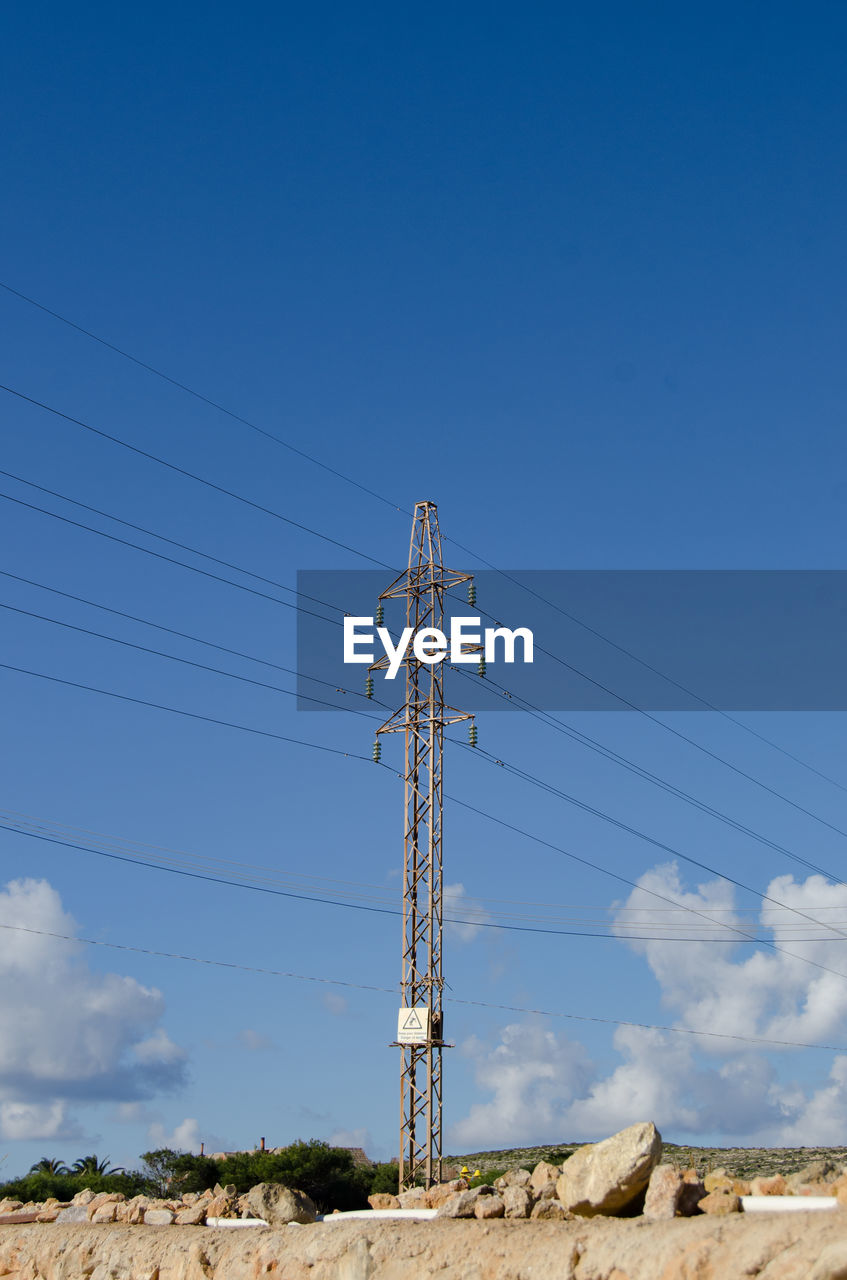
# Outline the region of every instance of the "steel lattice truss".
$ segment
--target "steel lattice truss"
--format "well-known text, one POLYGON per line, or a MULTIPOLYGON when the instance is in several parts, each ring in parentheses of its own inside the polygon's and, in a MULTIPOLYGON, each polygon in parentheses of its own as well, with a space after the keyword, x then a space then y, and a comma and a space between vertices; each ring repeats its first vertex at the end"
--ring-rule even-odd
MULTIPOLYGON (((401 1190, 421 1181, 427 1187, 441 1179, 442 1129, 443 968, 442 963, 442 772, 444 727, 473 717, 443 704, 443 662, 425 663, 417 660, 410 646, 404 665, 406 670, 405 703, 376 733, 404 732, 405 746, 404 903, 403 912, 402 1005, 429 1009, 429 1033, 425 1043, 402 1046, 399 1178, 401 1190)), ((406 598, 406 624, 415 633, 424 628, 443 629, 444 591, 471 580, 471 576, 444 569, 436 504, 427 501, 415 504, 408 567, 381 595, 379 599, 406 598)), ((388 659, 381 659, 373 668, 385 667, 388 659)))

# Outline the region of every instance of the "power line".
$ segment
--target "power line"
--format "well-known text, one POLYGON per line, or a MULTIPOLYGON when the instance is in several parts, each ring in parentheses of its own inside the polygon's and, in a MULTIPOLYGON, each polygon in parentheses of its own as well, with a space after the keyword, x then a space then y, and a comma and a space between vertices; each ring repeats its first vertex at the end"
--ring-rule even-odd
MULTIPOLYGON (((528 772, 506 761, 498 760, 482 748, 467 748, 474 750, 514 775, 571 804, 658 848, 732 884, 741 889, 815 923, 819 923, 798 908, 790 907, 699 860, 664 842, 581 800, 528 772)), ((846 939, 847 933, 837 930, 846 939)), ((798 857, 796 861, 805 861, 798 857)))
MULTIPOLYGON (((636 711, 643 715, 650 721, 674 736, 679 738, 716 761, 764 790, 775 797, 783 801, 790 806, 823 825, 827 827, 835 833, 847 838, 847 832, 824 819, 810 810, 799 804, 742 769, 728 761, 718 754, 705 747, 701 744, 667 724, 642 708, 631 702, 622 695, 616 693, 603 684, 560 657, 543 646, 539 645, 535 647, 539 650, 538 651, 553 659, 556 662, 609 695, 613 697, 632 710, 636 711)), ((12 498, 10 495, 0 493, 0 496, 34 510, 38 510, 64 521, 77 527, 84 528, 127 546, 131 546, 138 550, 143 550, 152 555, 175 564, 181 565, 182 567, 193 568, 195 572, 203 573, 207 576, 214 578, 220 581, 228 581, 230 585, 241 586, 241 584, 235 584, 227 579, 222 579, 215 575, 210 574, 193 566, 186 566, 184 562, 178 561, 145 548, 139 548, 137 545, 98 530, 92 530, 90 527, 75 521, 71 521, 66 517, 59 516, 55 513, 49 512, 42 508, 38 507, 34 504, 28 504, 19 499, 12 498)), ((211 484, 190 472, 185 472, 180 468, 176 467, 172 464, 148 454, 134 446, 129 445, 125 442, 85 423, 48 406, 44 405, 40 402, 32 400, 32 403, 36 404, 52 413, 57 415, 107 438, 125 446, 133 451, 141 454, 142 456, 149 457, 167 467, 170 467, 204 484, 211 484)), ((352 551, 356 554, 361 555, 375 563, 379 564, 383 563, 365 555, 348 546, 345 548, 352 551)), ((6 390, 26 400, 31 399, 0 384, 0 389, 6 390)), ((241 498, 240 495, 234 494, 230 496, 235 496, 251 505, 259 505, 253 503, 252 500, 241 498)), ((306 531, 314 533, 319 537, 326 537, 310 529, 306 531)), ((484 609, 479 611, 486 616, 491 617, 484 609)), ((259 506, 259 510, 269 511, 269 509, 259 506)), ((329 538, 325 538, 326 541, 335 542, 335 540, 329 538)), ((253 591, 253 594, 262 595, 263 593, 253 591)), ((221 486, 211 485, 211 487, 219 489, 221 486)), ((320 617, 320 615, 310 614, 310 616, 320 617)), ((280 516, 281 519, 287 520, 287 517, 280 516)), ((227 489, 221 492, 230 493, 227 489)), ((311 611, 301 610, 303 612, 309 613, 311 611)), ((250 589, 242 586, 245 591, 250 589)), ((75 501, 71 499, 63 499, 69 501, 75 501)), ((268 512, 271 514, 280 514, 273 512, 268 512)), ((108 515, 106 518, 115 518, 108 515)), ((23 481, 23 483, 32 483, 27 481, 23 481)), ((297 526, 304 529, 305 526, 297 526)), ((285 603, 278 600, 277 603, 285 603)), ((326 606, 335 608, 337 606, 326 606)), ((499 574, 502 571, 496 570, 499 574)), ((275 599, 273 596, 268 598, 275 599)), ((62 497, 64 495, 55 495, 62 497)), ((151 536, 160 536, 154 534, 151 536)))
MULTIPOLYGON (((573 729, 548 713, 543 712, 532 704, 519 696, 513 695, 493 681, 489 681, 490 685, 517 703, 532 716, 590 749, 598 752, 607 758, 680 799, 703 811, 762 844, 775 850, 801 865, 806 867, 833 880, 839 880, 838 876, 834 873, 813 863, 742 823, 709 805, 631 761, 605 747, 587 735, 573 729)), ((45 590, 52 591, 57 593, 132 620, 139 621, 146 625, 167 631, 194 640, 198 643, 205 644, 212 643, 197 637, 192 637, 148 620, 136 618, 132 615, 74 596, 69 593, 59 592, 54 588, 47 587, 38 583, 30 583, 45 590)), ((125 641, 118 640, 114 637, 107 636, 94 632, 88 633, 120 644, 143 649, 143 646, 134 646, 125 641)), ((190 664, 236 679, 246 679, 228 672, 224 672, 214 668, 203 668, 201 664, 190 664)), ((180 658, 154 650, 144 650, 175 661, 186 662, 189 660, 180 658)), ((331 605, 324 601, 316 601, 328 607, 342 611, 340 606, 331 605)), ((299 674, 289 668, 282 667, 277 664, 266 664, 275 666, 279 669, 288 671, 293 674, 299 674)), ((71 624, 62 623, 55 619, 42 618, 43 620, 66 626, 71 624)), ((331 621, 307 610, 303 610, 313 616, 327 622, 331 621)), ((6 576, 17 578, 21 581, 32 581, 7 572, 6 576)), ((468 673, 459 668, 453 668, 467 678, 472 678, 468 673)), ((319 681, 314 677, 309 678, 332 687, 332 682, 324 681, 319 681)), ((97 512, 109 519, 118 519, 103 512, 97 512)), ((54 495, 71 502, 76 501, 59 494, 54 495)), ((214 645, 213 647, 221 648, 229 652, 237 653, 237 651, 228 650, 223 646, 214 645)), ((283 601, 275 601, 290 608, 294 607, 283 601)), ((45 511, 41 508, 35 508, 47 514, 56 514, 45 511)), ((148 549, 137 547, 138 550, 146 551, 148 549)), ((183 565, 190 570, 194 566, 183 565)), ((101 533, 101 531, 91 529, 92 532, 101 533)), ((261 662, 263 659, 249 659, 261 662)), ((236 582, 229 585, 240 586, 236 582)), ((318 699, 311 699, 316 702, 322 702, 318 699)), ((320 705, 333 705, 324 702, 320 705)), ((276 690, 280 692, 289 692, 291 691, 276 690)), ((182 562, 174 561, 173 563, 181 564, 182 562)), ((103 536, 109 537, 112 535, 104 534, 103 536)), ((229 582, 225 578, 219 580, 229 582)), ((42 617, 42 615, 31 615, 37 617, 42 617)), ((276 686, 266 686, 270 688, 276 688, 276 686)), ((65 518, 57 516, 58 520, 65 518)), ((80 526, 88 529, 90 526, 80 526)), ((155 533, 150 536, 160 536, 155 533)), ((201 552, 194 552, 198 554, 206 554, 201 552)), ((245 570, 238 570, 242 572, 250 572, 245 570)), ((251 657, 242 654, 238 656, 251 657)), ((357 714, 366 714, 361 711, 357 714)), ((489 754, 482 751, 483 755, 489 754)), ((28 484, 32 482, 22 481, 28 484)), ((273 597, 265 597, 273 600, 273 597)), ((84 631, 84 628, 76 628, 84 631)), ((132 546, 136 544, 126 544, 132 546)))
MULTIPOLYGON (((619 874, 593 861, 566 849, 454 796, 445 797, 455 804, 506 829, 522 836, 537 844, 640 892, 656 898, 715 925, 721 925, 704 912, 679 902, 668 896, 619 874)), ((839 977, 847 979, 847 974, 835 970, 766 940, 758 938, 734 926, 722 925, 737 935, 749 942, 764 946, 839 977)), ((836 942, 839 938, 829 938, 828 942, 836 942)), ((784 907, 790 911, 795 909, 784 907)), ((650 939, 654 941, 665 939, 650 939)))
MULTIPOLYGON (((385 895, 385 886, 322 876, 309 876, 236 860, 216 858, 139 842, 20 813, 0 810, 0 820, 5 819, 8 829, 19 833, 53 837, 68 842, 68 846, 90 852, 104 849, 149 867, 152 861, 157 869, 185 866, 200 873, 218 874, 218 869, 224 868, 228 877, 237 876, 240 882, 281 885, 299 892, 329 893, 349 900, 375 902, 397 906, 397 894, 385 895), (350 891, 374 889, 380 896, 376 897, 350 891), (271 877, 256 872, 272 872, 271 877)), ((727 941, 726 937, 718 939, 699 936, 674 938, 672 934, 695 928, 691 923, 677 924, 645 918, 645 907, 628 909, 630 913, 636 912, 641 918, 631 924, 620 918, 627 909, 602 907, 588 909, 604 913, 615 912, 615 920, 583 918, 568 920, 556 916, 496 911, 474 903, 497 902, 516 907, 523 905, 574 910, 566 904, 521 903, 513 900, 486 899, 476 894, 462 893, 461 908, 448 907, 448 911, 463 910, 463 919, 448 914, 449 922, 472 926, 496 919, 579 925, 583 928, 596 923, 616 932, 599 935, 626 940, 625 930, 653 928, 661 931, 658 936, 638 940, 727 941), (469 914, 475 918, 464 919, 469 914)), ((699 927, 715 931, 725 931, 727 926, 720 920, 699 927)), ((793 941, 833 941, 830 937, 820 934, 813 938, 798 938, 793 941)), ((685 914, 684 906, 665 909, 666 913, 685 914)), ((845 910, 843 904, 829 909, 845 910)), ((828 926, 821 921, 822 930, 828 926)))
MULTIPOLYGON (((11 931, 52 938, 70 943, 104 947, 109 949, 256 974, 397 996, 396 989, 320 976, 308 975, 160 950, 90 938, 72 936, 25 926, 0 923, 0 928, 11 931)), ((815 1043, 810 1043, 699 1030, 671 1025, 649 1024, 631 1021, 472 1000, 451 996, 445 1000, 458 1005, 572 1020, 588 1023, 619 1026, 783 1048, 799 1048, 841 1053, 847 1052, 847 1047, 815 1043)))
POLYGON ((8 604, 0 602, 0 608, 36 620, 49 623, 91 637, 103 640, 150 655, 159 657, 203 671, 221 676, 291 697, 310 702, 335 710, 343 710, 372 720, 381 718, 366 711, 351 707, 339 708, 337 703, 303 694, 295 690, 288 690, 267 682, 261 681, 123 639, 8 604))
POLYGON ((129 703, 163 711, 200 721, 280 741, 302 746, 327 753, 361 760, 371 763, 370 758, 358 753, 300 739, 271 731, 244 725, 139 698, 24 668, 0 662, 0 668, 76 689, 94 693, 129 703))
MULTIPOLYGON (((268 593, 224 577, 149 548, 144 547, 111 533, 94 527, 0 491, 0 498, 25 508, 48 516, 67 525, 86 531, 118 544, 135 550, 175 566, 183 568, 211 580, 225 584, 252 595, 289 609, 298 610, 297 606, 268 593)), ((299 610, 327 622, 325 617, 307 610, 299 610)))
MULTIPOLYGON (((847 832, 831 823, 745 771, 710 749, 665 722, 623 696, 537 642, 534 646, 535 652, 543 654, 619 702, 625 707, 641 715, 664 731, 686 743, 786 804, 843 837, 847 839, 847 832)), ((478 606, 474 608, 480 614, 496 622, 492 615, 478 606)))
MULTIPOLYGON (((481 562, 489 569, 550 607, 573 623, 698 702, 705 708, 717 714, 842 791, 847 791, 847 787, 780 746, 768 738, 693 691, 683 684, 640 657, 625 646, 615 641, 509 573, 498 568, 479 553, 447 535, 445 540, 481 562)), ((569 665, 570 669, 612 696, 617 698, 630 708, 648 716, 650 720, 671 732, 677 733, 662 721, 601 685, 576 668, 569 665)), ((695 741, 676 734, 702 751, 707 750, 695 741)), ((714 756, 729 768, 736 768, 718 756, 714 756)), ((557 660, 556 655, 537 646, 543 652, 557 660)))
POLYGON ((135 454, 191 480, 310 535, 392 572, 391 566, 341 541, 294 520, 280 512, 255 501, 235 491, 220 485, 90 424, 8 386, 0 383, 0 390, 115 444, 135 454))
MULTIPOLYGON (((342 612, 338 606, 301 592, 285 584, 162 534, 144 527, 45 486, 36 483, 10 471, 0 469, 0 474, 28 487, 57 498, 64 502, 160 541, 225 568, 230 569, 292 595, 299 600, 306 600, 337 612, 342 612)), ((45 508, 33 506, 32 509, 59 519, 64 519, 45 508)), ((128 541, 124 544, 149 554, 157 554, 128 541)), ((107 537, 112 536, 87 525, 80 525, 80 527, 107 537)), ((196 571, 193 566, 175 560, 170 562, 196 571)), ((288 608, 300 608, 285 601, 278 601, 288 608)), ((9 497, 1 492, 0 497, 9 497)))
MULTIPOLYGON (((115 698, 119 700, 169 712, 229 728, 320 750, 328 753, 366 761, 368 757, 352 752, 346 752, 340 749, 312 743, 263 730, 233 723, 118 693, 7 664, 0 663, 1 668, 47 680, 51 682, 115 698)), ((686 905, 678 903, 657 891, 649 889, 616 873, 612 872, 598 864, 565 850, 491 815, 487 814, 466 802, 447 796, 454 802, 468 809, 561 853, 568 857, 633 888, 656 897, 708 921, 714 925, 720 925, 704 913, 686 905)), ((789 956, 811 966, 847 979, 847 974, 837 971, 809 958, 787 950, 775 943, 760 939, 735 926, 723 925, 727 929, 747 941, 789 956)), ((801 916, 805 914, 794 908, 789 907, 775 899, 766 898, 776 905, 801 916)), ((480 927, 511 927, 484 925, 478 921, 454 921, 458 923, 474 924, 480 927)), ((546 930, 532 930, 536 932, 561 933, 566 931, 546 930)), ((205 878, 192 873, 180 871, 180 874, 191 875, 195 878, 205 878)), ((766 895, 751 889, 756 896, 765 899, 766 895)), ((381 763, 379 767, 394 773, 387 765, 381 763)), ((717 871, 713 873, 724 879, 731 880, 717 871)), ((820 926, 821 922, 813 919, 814 924, 820 926)), ((593 936, 581 932, 579 936, 593 936)), ((115 860, 128 861, 124 857, 115 860)), ((609 937, 604 934, 598 936, 609 937)))
MULTIPOLYGON (((807 860, 789 849, 736 819, 712 806, 616 752, 595 739, 531 703, 521 696, 512 693, 486 676, 486 684, 497 690, 514 705, 534 719, 657 787, 756 841, 835 881, 840 881, 840 876, 807 860)), ((468 679, 474 679, 474 675, 459 667, 451 667, 459 674, 468 679)))
POLYGON ((392 502, 379 493, 287 441, 151 365, 33 299, 0 280, 0 287, 17 297, 129 361, 160 378, 193 397, 320 468, 401 513, 411 514, 402 507, 392 502))
MULTIPOLYGON (((410 511, 381 494, 271 432, 105 339, 1 280, 0 288, 150 373, 331 474, 402 514, 411 515, 410 511)), ((844 785, 713 704, 573 614, 500 569, 476 551, 451 536, 445 540, 548 605, 577 625, 685 693, 755 738, 840 790, 847 791, 844 785)), ((656 717, 648 716, 655 723, 680 737, 694 747, 706 751, 701 745, 674 730, 656 717)), ((766 786, 715 754, 713 757, 757 785, 766 786)), ((793 803, 779 793, 773 792, 788 803, 793 803)), ((642 710, 627 703, 633 710, 642 710)), ((617 698, 610 690, 604 690, 617 698)))
POLYGON ((295 669, 221 644, 112 607, 8 571, 0 568, 0 575, 16 581, 113 615, 216 650, 252 662, 332 688, 337 692, 350 693, 355 697, 366 698, 365 694, 348 690, 339 690, 335 683, 313 676, 307 676, 295 669))
MULTIPOLYGON (((645 833, 548 783, 513 764, 497 759, 490 753, 477 747, 478 754, 493 764, 506 768, 508 772, 609 823, 699 868, 728 881, 738 887, 759 897, 764 901, 777 905, 808 921, 820 926, 825 922, 820 922, 797 908, 787 906, 769 895, 765 894, 681 851, 645 833)), ((280 689, 280 687, 228 672, 144 646, 139 645, 81 627, 8 605, 0 605, 11 611, 88 635, 171 660, 203 670, 224 676, 291 696, 297 696, 293 691, 280 689)), ((786 855, 809 867, 814 866, 786 850, 782 850, 786 855)), ((833 925, 825 924, 825 927, 847 938, 847 934, 833 925)), ((333 706, 325 700, 308 698, 320 705, 333 706)), ((369 713, 351 708, 356 714, 372 719, 369 713)), ((145 703, 158 709, 177 710, 159 706, 158 704, 145 703)), ((129 699, 124 695, 110 694, 132 701, 140 701, 136 699, 129 699)), ((750 935, 745 932, 741 935, 753 940, 750 935)), ((104 690, 94 690, 103 694, 109 694, 104 690)), ((74 682, 58 681, 61 683, 74 684, 74 682)), ((32 675, 38 675, 42 673, 26 672, 32 675)), ((41 677, 58 680, 57 677, 41 677)), ((180 711, 180 714, 195 714, 180 711)))
MULTIPOLYGON (((151 862, 136 856, 115 852, 6 823, 0 822, 0 830, 50 844, 92 854, 112 861, 196 880, 273 896, 371 913, 399 917, 403 914, 401 909, 338 899, 241 881, 208 873, 151 862)), ((653 941, 736 944, 736 939, 673 938, 639 935, 621 936, 604 932, 558 929, 525 925, 506 924, 492 920, 467 919, 445 914, 445 921, 453 924, 512 932, 599 939, 613 941, 653 941)), ((731 927, 716 922, 715 927, 728 929, 731 927)), ((759 939, 751 938, 752 943, 758 943, 759 939)), ((768 945, 764 939, 761 945, 768 945)))
MULTIPOLYGON (((834 880, 839 879, 836 875, 803 858, 750 828, 702 801, 701 801, 648 771, 633 762, 629 761, 599 744, 588 736, 572 729, 548 713, 543 712, 532 704, 521 698, 517 698, 492 681, 491 685, 522 704, 522 709, 526 710, 536 718, 541 718, 543 722, 594 750, 598 751, 610 759, 656 785, 681 799, 685 802, 691 804, 737 830, 770 847, 799 863, 834 880)), ((289 608, 296 607, 265 593, 256 591, 243 585, 207 572, 196 567, 160 554, 150 549, 141 547, 136 544, 115 537, 103 531, 95 529, 90 526, 71 520, 33 504, 26 503, 9 495, 0 493, 0 497, 4 497, 9 500, 57 519, 120 543, 169 562, 228 584, 242 590, 248 591, 261 597, 283 605, 289 608)), ((332 621, 308 610, 300 611, 326 622, 332 621)), ((51 490, 46 491, 74 504, 75 500, 51 490)), ((317 601, 326 607, 338 610, 340 612, 344 611, 340 607, 324 601, 317 601)), ((119 518, 98 510, 98 513, 109 519, 118 520, 119 518)), ((826 825, 832 826, 816 815, 809 813, 812 817, 826 825)), ((196 554, 204 555, 207 553, 199 552, 192 548, 185 548, 196 554)), ((142 531, 154 537, 162 537, 148 530, 142 531)), ((237 566, 227 566, 236 568, 240 572, 248 573, 251 571, 242 569, 237 566)), ((839 828, 831 827, 837 834, 845 834, 839 828)), ((467 672, 459 671, 463 675, 471 679, 467 672)), ((678 732, 667 726, 661 726, 667 728, 673 733, 678 732)), ((158 624, 148 622, 146 625, 157 626, 158 624)), ((23 480, 24 484, 32 484, 32 482, 23 480)), ((93 605, 96 607, 108 608, 105 606, 93 605)), ((730 764, 729 768, 736 768, 730 764)), ((114 613, 119 611, 109 610, 114 613)), ((88 508, 95 511, 98 509, 88 508)), ((13 477, 20 480, 20 477, 13 477)), ((44 588, 51 591, 51 588, 44 588)), ((32 486, 38 488, 42 486, 32 486)), ((84 506, 86 504, 76 504, 84 506)), ((699 743, 694 745, 699 747, 699 743)), ((291 588, 282 588, 287 590, 291 588)), ((123 615, 130 617, 132 615, 123 615)), ((660 725, 662 722, 657 721, 660 725)), ((137 528, 139 526, 131 526, 137 528)), ((220 562, 226 564, 228 562, 220 562)), ((329 684, 332 682, 324 682, 329 684)))

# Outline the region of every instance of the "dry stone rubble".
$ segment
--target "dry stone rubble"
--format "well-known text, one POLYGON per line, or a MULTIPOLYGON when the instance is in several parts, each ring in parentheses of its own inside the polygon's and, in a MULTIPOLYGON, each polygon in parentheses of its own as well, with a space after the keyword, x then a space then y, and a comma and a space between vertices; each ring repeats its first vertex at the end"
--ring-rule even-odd
MULTIPOLYGON (((599 1277, 620 1280, 726 1280, 733 1275, 759 1275, 766 1280, 847 1280, 847 1214, 814 1215, 812 1229, 785 1221, 809 1215, 744 1215, 743 1196, 826 1196, 847 1209, 847 1167, 829 1159, 816 1160, 796 1173, 739 1179, 719 1168, 700 1173, 661 1161, 662 1141, 654 1125, 644 1122, 575 1152, 559 1166, 542 1160, 531 1169, 511 1169, 492 1183, 472 1186, 463 1176, 427 1189, 418 1187, 399 1194, 376 1193, 368 1198, 373 1209, 435 1210, 433 1222, 403 1225, 393 1254, 372 1224, 353 1235, 343 1273, 355 1280, 388 1275, 402 1254, 401 1239, 418 1242, 410 1258, 431 1260, 414 1275, 502 1277, 527 1274, 522 1250, 560 1240, 560 1253, 546 1256, 551 1274, 593 1280, 587 1253, 593 1251, 599 1277), (456 1230, 471 1232, 477 1248, 490 1232, 505 1232, 515 1270, 508 1271, 506 1246, 484 1270, 474 1255, 470 1272, 449 1261, 456 1230), (739 1258, 749 1238, 763 1240, 754 1270, 727 1270, 724 1244, 738 1222, 739 1258), (668 1253, 661 1269, 648 1270, 642 1245, 644 1230, 668 1253)), ((64 1260, 66 1238, 91 1241, 76 1257, 80 1275, 128 1280, 193 1280, 202 1276, 225 1280, 264 1274, 257 1261, 252 1270, 216 1270, 218 1257, 244 1258, 246 1246, 174 1245, 176 1262, 150 1260, 171 1255, 167 1240, 184 1241, 183 1228, 197 1241, 221 1240, 224 1235, 252 1236, 255 1257, 266 1257, 268 1238, 286 1242, 286 1277, 336 1275, 322 1266, 352 1222, 320 1230, 315 1202, 298 1189, 264 1182, 241 1194, 231 1184, 173 1198, 80 1191, 71 1202, 0 1200, 0 1276, 14 1280, 76 1280, 63 1261, 45 1269, 42 1260, 51 1240, 64 1260), (118 1232, 132 1257, 127 1238, 160 1241, 137 1253, 147 1261, 109 1271, 104 1232, 118 1232), (205 1225, 216 1220, 259 1219, 270 1231, 222 1233, 205 1225), (308 1243, 297 1247, 298 1265, 287 1258, 295 1238, 308 1243), (298 1234, 288 1227, 311 1228, 298 1234)), ((268 1253, 266 1271, 281 1270, 268 1253)))

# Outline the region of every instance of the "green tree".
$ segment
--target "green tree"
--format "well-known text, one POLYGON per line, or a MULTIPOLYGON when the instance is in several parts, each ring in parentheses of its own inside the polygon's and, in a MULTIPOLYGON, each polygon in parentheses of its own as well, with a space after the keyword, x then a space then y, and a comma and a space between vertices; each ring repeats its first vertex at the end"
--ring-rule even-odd
POLYGON ((190 1153, 168 1148, 160 1148, 141 1155, 143 1169, 151 1188, 157 1195, 180 1194, 187 1192, 200 1192, 214 1186, 219 1180, 219 1167, 217 1162, 206 1156, 195 1156, 190 1153))
POLYGON ((36 1164, 32 1165, 29 1171, 30 1174, 63 1175, 67 1175, 70 1171, 66 1165, 61 1161, 56 1159, 46 1157, 42 1157, 36 1164))
POLYGON ((116 1174, 125 1172, 124 1168, 112 1168, 108 1156, 101 1161, 95 1153, 76 1159, 72 1167, 72 1172, 79 1174, 101 1176, 108 1174, 116 1174))

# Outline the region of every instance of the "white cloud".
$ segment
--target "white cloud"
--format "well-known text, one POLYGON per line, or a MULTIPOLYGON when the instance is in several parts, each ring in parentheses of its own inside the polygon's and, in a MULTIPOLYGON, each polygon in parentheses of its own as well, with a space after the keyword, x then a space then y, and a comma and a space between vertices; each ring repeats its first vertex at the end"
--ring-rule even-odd
MULTIPOLYGON (((740 920, 734 908, 734 886, 720 880, 701 885, 693 893, 683 890, 676 863, 659 866, 644 874, 616 917, 616 931, 624 937, 626 923, 660 936, 650 941, 631 941, 628 946, 644 955, 662 990, 663 1003, 677 1011, 682 1026, 729 1035, 815 1043, 842 1033, 847 1025, 847 980, 810 964, 843 971, 844 942, 789 909, 793 908, 822 920, 842 918, 847 910, 847 885, 833 885, 817 874, 798 884, 789 874, 775 879, 767 887, 766 894, 790 910, 763 902, 759 922, 778 945, 792 952, 758 950, 744 959, 733 958, 743 940, 733 930, 756 933, 754 922, 740 920), (706 941, 674 942, 673 930, 696 935, 704 928, 714 936, 719 933, 731 940, 728 944, 706 941), (651 890, 682 903, 680 911, 656 910, 662 904, 643 890, 651 890), (726 930, 711 928, 685 907, 726 923, 726 930), (656 915, 661 917, 663 928, 655 928, 656 915)), ((734 1050, 731 1042, 701 1040, 698 1049, 724 1055, 734 1050)), ((734 1051, 746 1054, 750 1047, 740 1040, 734 1051)))
POLYGON ((155 1121, 148 1127, 148 1135, 154 1149, 165 1148, 199 1153, 202 1139, 197 1119, 193 1118, 185 1118, 169 1132, 161 1122, 155 1121))
POLYGON ((141 1062, 147 1064, 159 1063, 164 1064, 178 1063, 184 1060, 186 1056, 185 1051, 171 1040, 164 1029, 159 1026, 151 1036, 133 1046, 132 1053, 141 1062))
POLYGON ((642 1120, 652 1119, 660 1129, 688 1130, 698 1124, 697 1108, 686 1101, 685 1096, 690 1089, 692 1069, 690 1046, 660 1032, 627 1027, 617 1029, 614 1039, 615 1047, 624 1056, 624 1062, 607 1077, 593 1082, 585 1095, 573 1100, 563 1121, 565 1131, 575 1137, 593 1140, 642 1120))
POLYGON ((368 1155, 373 1149, 373 1139, 368 1129, 363 1127, 352 1129, 338 1128, 332 1132, 327 1140, 328 1145, 338 1147, 348 1147, 362 1148, 368 1155))
POLYGON ((731 884, 718 880, 686 890, 673 863, 650 869, 616 913, 616 930, 623 939, 633 932, 654 936, 625 944, 646 959, 669 1013, 662 1020, 690 1030, 717 1033, 728 1038, 680 1034, 633 1026, 618 1027, 613 1044, 621 1059, 605 1076, 591 1074, 583 1047, 533 1023, 506 1025, 494 1049, 473 1038, 463 1048, 475 1061, 476 1083, 484 1096, 452 1130, 451 1141, 467 1150, 500 1144, 601 1137, 638 1120, 653 1119, 667 1134, 720 1135, 754 1145, 823 1145, 847 1127, 847 1054, 834 1057, 828 1078, 809 1085, 785 1079, 793 1055, 750 1043, 750 1037, 796 1042, 844 1042, 847 1035, 847 981, 805 961, 843 971, 845 944, 787 908, 795 908, 822 921, 847 917, 847 888, 814 875, 798 883, 789 874, 772 880, 765 894, 785 905, 763 902, 758 922, 740 917, 731 884), (771 950, 739 953, 743 940, 731 930, 768 931, 775 942, 796 955, 771 950), (705 940, 719 932, 685 908, 724 923, 729 945, 705 940), (651 894, 650 890, 681 904, 675 911, 651 894), (700 940, 679 942, 676 936, 698 936, 700 940))
POLYGON ((3 930, 0 957, 0 1134, 10 1140, 67 1136, 78 1131, 66 1111, 75 1102, 130 1101, 182 1083, 186 1057, 159 1026, 165 1003, 159 991, 113 973, 99 974, 89 970, 83 948, 44 934, 74 935, 77 924, 63 909, 58 893, 45 880, 13 880, 0 893, 0 923, 18 927, 3 930), (35 934, 19 931, 21 927, 41 931, 35 934))
POLYGON ((342 1016, 346 1014, 348 1009, 348 1003, 346 998, 337 992, 327 991, 322 994, 321 1000, 324 1008, 334 1016, 342 1016))
POLYGON ((83 1136, 81 1128, 68 1120, 66 1104, 60 1100, 38 1105, 4 1100, 0 1105, 0 1133, 4 1139, 11 1141, 18 1140, 62 1139, 67 1140, 83 1136))
POLYGON ((464 884, 457 882, 450 884, 445 884, 443 888, 443 901, 446 930, 450 936, 461 942, 470 942, 481 932, 481 925, 491 920, 491 915, 478 902, 467 895, 464 884), (448 920, 449 916, 458 917, 458 920, 448 920))
POLYGON ((238 1033, 238 1038, 241 1044, 251 1052, 258 1052, 267 1051, 275 1048, 274 1042, 266 1035, 249 1028, 245 1028, 238 1033))
POLYGON ((582 1045, 558 1036, 537 1020, 507 1025, 503 1030, 499 1043, 492 1048, 473 1036, 462 1048, 463 1055, 475 1059, 475 1078, 480 1089, 491 1094, 491 1101, 473 1103, 467 1116, 451 1128, 450 1144, 467 1149, 480 1149, 511 1143, 554 1141, 564 1133, 568 1105, 586 1084, 590 1076, 588 1055, 582 1045))

